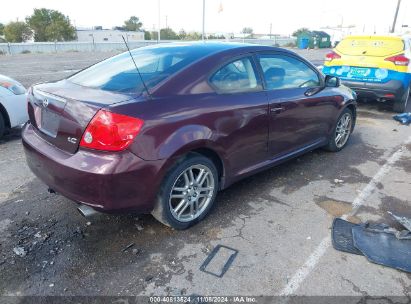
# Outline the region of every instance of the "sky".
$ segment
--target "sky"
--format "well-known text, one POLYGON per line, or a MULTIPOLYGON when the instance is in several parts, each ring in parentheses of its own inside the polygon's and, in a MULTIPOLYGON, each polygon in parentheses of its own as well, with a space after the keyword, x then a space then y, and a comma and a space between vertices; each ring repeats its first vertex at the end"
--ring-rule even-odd
MULTIPOLYGON (((392 23, 397 0, 343 0, 337 1, 327 0, 206 0, 206 32, 239 33, 245 27, 252 27, 255 33, 268 34, 272 23, 272 33, 288 35, 300 27, 307 27, 313 30, 319 29, 325 26, 337 26, 343 24, 343 26, 355 25, 366 32, 375 31, 379 33, 387 33, 392 23)), ((144 28, 148 30, 157 29, 158 25, 158 0, 118 0, 114 1, 78 0, 4 0, 0 12, 0 23, 6 23, 11 21, 20 20, 31 14, 34 8, 45 8, 58 10, 69 17, 74 25, 78 27, 91 27, 99 24, 105 28, 122 25, 126 19, 133 15, 139 17, 143 23, 144 28)), ((202 31, 202 0, 160 0, 160 27, 168 26, 177 32, 183 28, 187 31, 202 31)), ((407 23, 411 29, 411 0, 402 0, 397 27, 407 23)))

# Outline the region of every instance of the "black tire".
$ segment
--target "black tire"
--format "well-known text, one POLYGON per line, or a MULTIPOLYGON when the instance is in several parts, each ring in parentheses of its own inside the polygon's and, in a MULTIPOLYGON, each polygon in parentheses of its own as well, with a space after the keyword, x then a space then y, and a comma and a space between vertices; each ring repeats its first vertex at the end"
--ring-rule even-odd
POLYGON ((410 100, 410 93, 411 83, 405 91, 402 97, 394 102, 393 106, 393 110, 398 113, 402 113, 406 111, 408 105, 410 100))
POLYGON ((355 118, 352 111, 348 108, 345 108, 340 115, 337 120, 333 129, 333 131, 330 137, 329 142, 324 148, 328 151, 333 152, 337 152, 341 150, 348 144, 355 122, 354 120, 355 118), (349 131, 348 136, 344 142, 341 146, 337 145, 337 141, 336 139, 338 135, 337 131, 337 127, 344 116, 345 118, 348 114, 350 118, 349 131))
POLYGON ((0 112, 0 139, 2 138, 5 133, 6 129, 5 121, 4 118, 0 112))
MULTIPOLYGON (((178 161, 171 169, 162 182, 159 192, 156 198, 155 206, 152 212, 152 215, 163 224, 178 230, 186 229, 194 225, 204 219, 212 208, 219 188, 218 172, 213 162, 209 159, 197 153, 191 153, 178 161), (193 169, 193 176, 196 177, 195 173, 200 174, 201 168, 204 168, 205 172, 208 172, 207 183, 209 182, 213 185, 214 189, 212 193, 207 193, 207 197, 204 197, 203 203, 204 201, 203 207, 199 207, 200 211, 196 217, 192 219, 179 220, 175 211, 180 204, 185 204, 180 208, 185 210, 189 207, 194 209, 192 199, 198 195, 197 201, 200 201, 200 192, 193 194, 193 197, 189 196, 188 191, 194 191, 194 189, 190 189, 183 192, 183 190, 179 190, 184 198, 175 198, 175 200, 182 200, 177 205, 175 209, 173 209, 173 199, 171 199, 172 189, 176 189, 176 185, 180 189, 186 186, 180 186, 176 183, 181 183, 185 172, 191 168, 193 169)), ((200 187, 195 190, 199 191, 200 187)))

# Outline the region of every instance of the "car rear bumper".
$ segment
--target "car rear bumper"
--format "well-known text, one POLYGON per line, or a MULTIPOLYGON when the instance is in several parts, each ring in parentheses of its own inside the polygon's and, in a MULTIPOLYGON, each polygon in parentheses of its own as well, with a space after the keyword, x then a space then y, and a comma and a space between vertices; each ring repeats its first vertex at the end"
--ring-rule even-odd
POLYGON ((342 83, 347 86, 354 90, 360 98, 373 98, 377 99, 390 100, 394 99, 401 98, 405 90, 403 82, 399 80, 391 80, 385 83, 378 83, 366 82, 352 81, 342 80, 342 83))
POLYGON ((165 161, 145 161, 127 150, 117 153, 113 153, 85 150, 80 150, 74 154, 69 154, 58 149, 37 135, 37 130, 28 122, 24 127, 22 137, 25 152, 28 165, 36 176, 52 189, 64 196, 78 203, 89 205, 99 211, 108 212, 123 210, 132 210, 144 213, 152 211, 155 196, 161 179, 161 170, 165 161))

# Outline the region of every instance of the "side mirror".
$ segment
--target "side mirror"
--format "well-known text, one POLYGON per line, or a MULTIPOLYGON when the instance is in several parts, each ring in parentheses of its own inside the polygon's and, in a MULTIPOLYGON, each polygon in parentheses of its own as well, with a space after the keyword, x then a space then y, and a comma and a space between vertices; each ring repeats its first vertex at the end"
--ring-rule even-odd
POLYGON ((325 86, 328 87, 339 87, 341 83, 339 78, 335 76, 327 75, 326 74, 325 81, 325 86))

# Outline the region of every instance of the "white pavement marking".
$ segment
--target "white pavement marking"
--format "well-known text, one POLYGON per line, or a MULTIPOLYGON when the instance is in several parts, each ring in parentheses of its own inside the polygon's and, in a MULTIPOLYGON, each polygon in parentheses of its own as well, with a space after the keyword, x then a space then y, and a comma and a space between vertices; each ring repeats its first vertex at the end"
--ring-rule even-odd
MULTIPOLYGON (((289 296, 295 293, 306 278, 316 266, 331 244, 331 238, 329 234, 328 236, 324 238, 314 251, 305 262, 302 267, 300 267, 290 280, 287 285, 283 288, 279 294, 281 296, 289 296)), ((405 145, 411 143, 411 135, 407 140, 403 142, 400 148, 394 153, 390 157, 374 176, 371 180, 353 201, 351 214, 341 216, 344 220, 350 215, 354 215, 365 201, 374 191, 377 187, 377 185, 390 170, 395 163, 400 159, 406 150, 405 145)))

